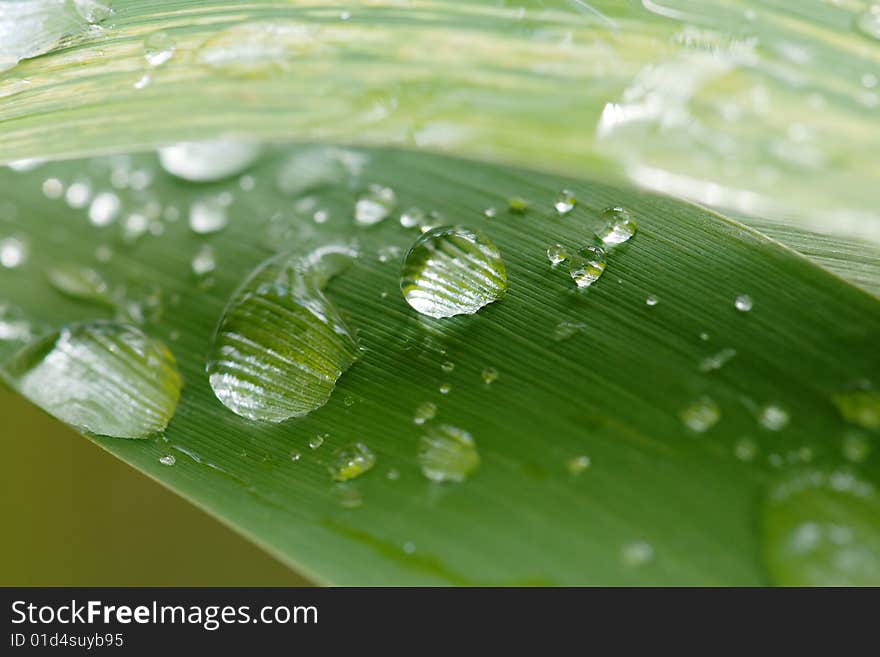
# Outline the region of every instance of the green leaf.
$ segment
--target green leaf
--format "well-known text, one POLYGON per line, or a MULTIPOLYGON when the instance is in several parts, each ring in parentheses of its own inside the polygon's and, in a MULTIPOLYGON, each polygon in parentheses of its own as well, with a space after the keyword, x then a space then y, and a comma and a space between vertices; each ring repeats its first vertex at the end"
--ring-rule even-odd
MULTIPOLYGON (((700 208, 625 187, 419 153, 382 149, 347 152, 364 166, 359 175, 310 192, 310 202, 277 193, 275 177, 291 156, 288 148, 271 151, 251 170, 246 192, 237 180, 202 185, 182 182, 162 172, 154 155, 45 164, 32 172, 2 171, 0 183, 7 199, 3 232, 30 246, 26 262, 0 272, 0 297, 15 303, 35 328, 124 315, 171 348, 184 382, 179 406, 164 435, 144 441, 91 436, 98 444, 175 490, 319 582, 340 584, 748 584, 810 580, 811 562, 799 574, 777 568, 775 545, 802 518, 762 502, 781 474, 848 467, 869 487, 879 480, 877 455, 844 449, 853 431, 866 431, 845 422, 834 402, 880 372, 880 302, 748 228, 700 208), (361 257, 329 282, 323 293, 359 335, 362 355, 341 377, 325 405, 303 417, 276 424, 250 421, 231 413, 215 398, 204 369, 217 323, 233 292, 258 264, 278 250, 298 253, 341 240, 355 243, 361 257), (435 320, 415 314, 399 293, 400 259, 420 231, 401 227, 396 217, 410 206, 423 209, 430 223, 463 224, 488 236, 503 256, 509 285, 506 296, 472 315, 435 320), (625 207, 639 224, 635 237, 608 251, 605 273, 587 290, 578 292, 564 264, 551 268, 545 249, 557 242, 573 253, 606 224, 603 209, 625 207), (42 194, 43 181, 55 178, 64 185, 87 176, 94 192, 109 189, 114 169, 152 181, 145 190, 119 189, 123 211, 116 223, 100 228, 90 225, 87 212, 42 194), (442 425, 470 434, 480 461, 468 456, 466 481, 437 483, 423 476, 420 451, 442 425), (45 273, 64 260, 93 268, 115 293, 117 312, 100 303, 78 302, 53 289, 45 273), (397 197, 397 212, 373 227, 355 226, 354 201, 370 183, 389 186, 397 197), (185 220, 191 203, 230 191, 227 229, 208 235, 192 233, 185 220), (377 459, 370 469, 342 485, 332 479, 336 451, 363 442, 377 459), (721 417, 701 432, 687 428, 680 414, 703 397, 714 402, 721 417), (192 273, 192 261, 209 244, 217 265, 207 279, 192 273), (573 190, 578 205, 565 217, 552 209, 561 189, 573 190), (129 215, 143 214, 155 228, 134 239, 129 215), (513 196, 530 202, 522 215, 506 210, 513 196), (746 293, 753 301, 751 312, 737 311, 733 300, 746 293), (436 417, 416 425, 426 401, 436 405, 436 417)), ((852 535, 876 538, 877 520, 858 508, 838 516, 858 523, 852 535)))

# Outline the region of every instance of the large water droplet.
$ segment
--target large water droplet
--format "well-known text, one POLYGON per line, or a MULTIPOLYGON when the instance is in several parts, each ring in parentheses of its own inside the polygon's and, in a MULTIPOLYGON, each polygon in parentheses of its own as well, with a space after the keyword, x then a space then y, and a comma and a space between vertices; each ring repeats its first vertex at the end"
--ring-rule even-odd
POLYGON ((774 584, 788 586, 880 586, 880 499, 874 486, 850 471, 841 470, 833 471, 808 470, 799 472, 780 481, 770 487, 763 506, 763 555, 767 571, 774 584))
POLYGON ((110 287, 106 280, 95 270, 70 263, 61 263, 50 268, 47 273, 50 284, 60 293, 77 300, 87 301, 96 303, 113 305, 110 293, 110 287))
POLYGON ((221 32, 207 41, 200 49, 197 56, 198 62, 222 74, 240 77, 261 77, 287 70, 292 59, 312 53, 322 46, 318 38, 319 26, 287 21, 245 23, 233 26, 221 32))
POLYGON ((569 259, 569 273, 572 279, 580 289, 588 287, 594 283, 601 277, 605 270, 606 264, 605 254, 602 248, 595 246, 588 246, 579 250, 577 254, 569 259))
POLYGON ((423 473, 428 479, 438 482, 462 482, 476 470, 481 462, 472 437, 468 432, 450 425, 441 425, 430 429, 421 438, 418 458, 423 473))
POLYGON ((356 442, 337 451, 333 456, 333 460, 329 467, 332 476, 334 480, 342 482, 356 478, 373 468, 377 460, 375 455, 364 443, 356 442))
POLYGON ((223 314, 216 333, 207 369, 211 386, 219 400, 232 411, 249 419, 279 422, 295 416, 302 416, 322 406, 329 398, 338 379, 358 358, 358 347, 354 332, 348 327, 335 307, 321 292, 328 280, 345 266, 355 254, 350 248, 335 245, 319 249, 304 257, 278 256, 258 267, 235 293, 223 314))
POLYGON ((607 219, 608 223, 597 233, 597 237, 601 240, 606 247, 612 247, 626 242, 634 236, 637 231, 637 224, 631 213, 626 209, 619 207, 612 207, 603 211, 603 216, 607 219))
POLYGON ((431 229, 420 236, 406 254, 401 273, 401 290, 407 303, 420 313, 436 318, 475 313, 486 305, 503 297, 507 288, 507 274, 499 250, 485 235, 467 228, 446 226, 431 229))
POLYGON ((880 429, 880 391, 874 390, 858 390, 850 392, 842 393, 833 396, 832 401, 845 421, 867 429, 880 429))
POLYGON ((547 248, 546 252, 547 258, 554 267, 564 261, 568 258, 567 250, 562 245, 558 244, 553 244, 547 248))
POLYGON ((162 168, 172 175, 191 182, 207 182, 220 180, 237 175, 251 166, 260 156, 261 146, 256 143, 227 139, 209 141, 183 142, 161 148, 157 151, 162 168))
POLYGON ((180 395, 181 381, 173 356, 163 344, 132 326, 115 322, 92 322, 68 326, 28 347, 18 354, 6 368, 9 378, 19 392, 54 416, 80 429, 97 434, 127 438, 142 438, 165 429, 173 414, 180 395))

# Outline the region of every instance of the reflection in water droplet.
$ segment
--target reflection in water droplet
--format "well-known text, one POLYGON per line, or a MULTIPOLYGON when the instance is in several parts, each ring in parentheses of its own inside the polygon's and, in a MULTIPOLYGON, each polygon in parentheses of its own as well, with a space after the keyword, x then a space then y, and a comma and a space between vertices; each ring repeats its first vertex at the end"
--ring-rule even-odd
POLYGON ((420 313, 436 318, 475 313, 486 305, 503 298, 507 287, 507 274, 501 255, 496 246, 483 234, 463 227, 447 227, 432 228, 418 238, 405 256, 401 274, 401 290, 407 303, 420 313))
POLYGON ((735 298, 734 304, 736 309, 741 312, 748 312, 752 310, 753 306, 753 300, 749 295, 745 294, 741 294, 735 298))
POLYGON ((780 431, 789 425, 790 419, 789 413, 783 408, 774 404, 769 404, 760 409, 758 415, 758 420, 761 426, 770 431, 780 431))
POLYGON ((225 406, 237 414, 250 419, 277 422, 306 414, 322 406, 329 398, 339 377, 357 360, 359 353, 355 335, 322 291, 328 280, 343 269, 356 254, 345 246, 329 245, 298 259, 287 255, 276 256, 257 268, 234 294, 222 317, 215 335, 207 370, 214 393, 225 406))
POLYGON ((429 479, 436 482, 462 482, 476 470, 481 462, 472 437, 468 432, 450 425, 442 425, 430 429, 421 438, 418 458, 423 474, 429 479))
POLYGON ((333 460, 329 468, 333 479, 341 482, 350 480, 358 477, 374 467, 376 460, 375 454, 363 443, 356 442, 337 451, 333 456, 333 460))
POLYGON ((845 421, 867 429, 880 429, 880 391, 874 390, 858 390, 853 392, 840 393, 832 396, 832 401, 845 421))
POLYGON ((161 31, 149 35, 144 41, 144 57, 150 66, 157 67, 167 62, 173 56, 176 49, 176 42, 167 32, 161 31))
POLYGON ((605 254, 602 248, 595 246, 586 246, 578 251, 577 255, 571 257, 569 261, 569 274, 578 287, 582 289, 588 287, 597 281, 601 277, 605 270, 606 266, 605 254))
POLYGON ((63 294, 74 299, 102 304, 113 304, 110 292, 110 287, 106 280, 95 270, 70 263, 61 263, 50 268, 47 273, 48 280, 54 289, 63 294))
POLYGON ((762 550, 765 566, 773 584, 787 586, 880 586, 880 499, 873 485, 849 471, 805 470, 788 476, 771 485, 764 500, 762 519, 762 550))
POLYGON ((704 432, 710 429, 720 420, 721 414, 720 408, 715 401, 706 396, 703 396, 693 402, 681 411, 680 417, 685 426, 691 430, 700 433, 704 432))
POLYGON ((173 356, 164 345, 132 326, 115 322, 93 322, 68 326, 26 348, 6 368, 13 384, 20 393, 51 414, 79 429, 102 435, 129 438, 142 438, 164 429, 172 417, 179 398, 181 382, 173 356))
POLYGON ((597 237, 601 240, 606 247, 612 247, 626 242, 634 236, 637 230, 637 224, 631 213, 626 209, 619 207, 611 207, 603 211, 602 215, 608 220, 608 224, 597 233, 597 237))
POLYGON ((437 412, 437 406, 432 402, 425 402, 416 409, 413 421, 416 425, 421 425, 435 417, 437 412))
POLYGON ((577 203, 577 199, 572 191, 565 189, 561 191, 554 204, 554 208, 559 215, 563 216, 571 213, 576 205, 577 203))
POLYGON ((355 220, 358 226, 371 226, 380 222, 387 218, 395 208, 397 200, 395 192, 390 188, 375 184, 371 184, 366 192, 359 197, 355 206, 355 220))
POLYGON ((182 142, 158 149, 158 156, 162 168, 171 175, 192 182, 210 182, 220 180, 237 175, 254 164, 261 154, 261 145, 254 143, 228 139, 192 142, 182 142))

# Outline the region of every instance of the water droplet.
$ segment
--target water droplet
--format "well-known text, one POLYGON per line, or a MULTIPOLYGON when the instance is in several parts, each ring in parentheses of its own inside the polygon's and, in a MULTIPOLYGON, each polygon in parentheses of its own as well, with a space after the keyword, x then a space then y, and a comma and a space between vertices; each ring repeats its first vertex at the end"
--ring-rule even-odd
POLYGON ((342 270, 356 254, 347 247, 329 245, 300 258, 282 255, 271 259, 257 268, 234 294, 222 317, 216 333, 207 370, 214 393, 226 407, 245 418, 275 422, 306 414, 322 406, 329 398, 339 377, 357 360, 359 353, 355 335, 322 291, 328 280, 342 270))
POLYGON ((680 414, 680 418, 687 428, 695 432, 702 433, 712 428, 720 420, 721 414, 720 408, 715 401, 708 397, 704 396, 699 398, 683 409, 680 414))
POLYGON ((114 192, 101 192, 94 197, 91 203, 88 214, 91 224, 97 227, 102 227, 108 225, 114 221, 120 212, 121 204, 119 197, 114 192))
POLYGON ((770 486, 764 501, 762 519, 762 550, 765 566, 773 584, 785 586, 880 586, 880 498, 872 485, 852 472, 841 470, 834 471, 806 470, 790 475, 770 486))
POLYGON ((50 199, 58 199, 64 194, 64 187, 61 181, 56 178, 48 178, 43 182, 42 187, 43 194, 50 199))
POLYGON ((356 442, 340 449, 333 456, 333 461, 329 468, 333 479, 341 482, 350 480, 360 476, 372 468, 376 462, 376 456, 367 446, 360 442, 356 442))
POLYGON ((411 542, 405 542, 402 547, 405 554, 414 554, 416 550, 415 544, 411 542))
POLYGON ((566 260, 568 256, 567 250, 561 245, 557 243, 548 247, 546 252, 547 258, 552 265, 555 266, 566 260))
POLYGON ((586 329, 586 325, 582 323, 563 321, 556 326, 553 335, 553 340, 559 342, 570 338, 586 329))
POLYGON ((198 277, 202 277, 214 271, 216 267, 216 256, 213 248, 207 245, 203 245, 195 254, 191 262, 191 268, 194 274, 198 277))
POLYGON ((494 207, 488 207, 483 211, 483 215, 488 219, 491 219, 497 216, 497 209, 494 207))
POLYGON ((735 307, 737 311, 744 312, 748 312, 752 310, 753 306, 753 301, 750 295, 742 294, 737 296, 734 302, 735 307))
POLYGON ((425 402, 416 409, 413 422, 418 425, 421 425, 435 417, 437 412, 437 406, 432 402, 425 402))
POLYGON ((322 46, 318 36, 319 26, 293 22, 274 21, 246 23, 233 26, 221 32, 207 41, 200 49, 197 56, 198 62, 216 72, 237 77, 263 77, 288 70, 292 59, 309 54, 322 46))
POLYGON ((602 275, 605 270, 606 266, 605 254, 602 248, 595 246, 586 246, 578 251, 577 255, 573 256, 569 262, 569 274, 578 287, 582 289, 588 287, 597 281, 602 275))
POLYGON ((413 228, 418 227, 423 224, 426 218, 424 211, 416 207, 411 207, 400 215, 400 225, 405 228, 413 228))
POLYGON ((0 239, 0 266, 9 269, 13 269, 21 266, 27 261, 28 255, 28 243, 22 238, 12 236, 6 238, 0 239))
POLYGON ((176 461, 175 456, 171 455, 165 455, 167 456, 160 457, 159 460, 160 463, 167 466, 171 466, 175 465, 176 461))
POLYGON ((643 541, 632 541, 622 546, 620 553, 620 559, 624 566, 628 568, 637 568, 645 565, 654 559, 654 550, 650 543, 643 541))
POLYGON ((228 225, 228 218, 225 204, 220 196, 210 196, 195 201, 190 205, 189 224, 192 231, 199 234, 211 234, 222 230, 228 225))
POLYGON ((645 300, 645 304, 649 307, 655 307, 659 302, 658 298, 656 296, 652 295, 648 295, 645 300))
POLYGON ((97 434, 127 438, 142 438, 165 429, 173 414, 179 398, 181 382, 173 356, 163 344, 132 326, 115 322, 93 322, 68 326, 28 347, 6 367, 13 384, 20 393, 57 418, 80 429, 97 434))
POLYGON ((113 305, 110 293, 110 287, 106 280, 95 270, 70 263, 61 263, 50 268, 47 273, 48 279, 53 288, 62 294, 74 299, 108 305, 113 305))
POLYGON ((313 451, 321 447, 329 436, 326 434, 317 434, 309 439, 309 446, 313 451))
POLYGON ((288 157, 279 169, 276 180, 276 184, 282 193, 292 196, 299 196, 318 189, 344 186, 359 176, 367 161, 367 156, 359 152, 333 147, 311 147, 299 151, 288 157))
POLYGON ((455 365, 454 363, 450 361, 445 361, 441 366, 441 370, 446 373, 450 373, 455 369, 455 365))
POLYGON ((211 140, 212 141, 183 142, 158 149, 158 155, 161 166, 168 173, 178 178, 192 182, 213 182, 237 175, 254 164, 261 154, 261 145, 254 143, 229 139, 211 140))
POLYGON ((699 368, 700 372, 709 372, 719 370, 737 354, 736 350, 728 347, 723 349, 716 353, 706 357, 700 361, 699 368))
POLYGON ((446 383, 440 385, 439 390, 440 394, 444 395, 448 394, 451 390, 452 389, 450 384, 446 383))
POLYGON ((397 201, 395 192, 390 188, 375 184, 371 184, 366 192, 359 197, 355 206, 355 220, 358 226, 372 226, 386 219, 394 209, 397 201))
POLYGON ((499 375, 498 370, 492 367, 488 367, 483 369, 481 376, 483 381, 486 385, 490 385, 497 379, 499 375))
POLYGON ((421 235, 406 254, 401 273, 401 290, 407 303, 418 312, 436 318, 475 313, 486 305, 503 298, 507 287, 507 274, 499 250, 485 235, 467 228, 446 226, 432 229, 421 235))
POLYGON ((865 436, 857 433, 850 433, 844 436, 842 446, 842 452, 845 458, 855 463, 860 463, 866 460, 871 451, 871 447, 870 443, 865 436))
POLYGON ((290 458, 292 462, 296 462, 300 461, 302 457, 302 453, 298 451, 292 451, 290 454, 290 458))
POLYGON ((751 439, 746 437, 738 440, 734 448, 734 454, 739 460, 747 462, 752 460, 757 456, 758 450, 757 444, 751 439))
POLYGON ((558 215, 564 216, 570 214, 577 204, 577 199, 572 191, 564 189, 559 194, 554 204, 554 207, 558 215))
POLYGON ((29 342, 34 336, 34 332, 30 322, 25 317, 21 310, 6 303, 0 301, 0 341, 7 342, 29 342))
POLYGON ((133 242, 146 233, 149 227, 149 221, 142 213, 131 213, 123 220, 123 238, 129 242, 133 242))
POLYGON ((606 247, 612 247, 626 242, 634 236, 637 231, 637 222, 629 211, 620 207, 611 207, 603 211, 602 215, 608 220, 608 224, 597 233, 597 236, 606 247))
POLYGON ((336 493, 339 504, 343 507, 349 509, 359 508, 363 503, 363 497, 360 491, 353 486, 344 484, 338 484, 335 488, 336 493))
POLYGON ((46 162, 46 158, 28 158, 24 159, 18 160, 9 163, 7 166, 11 169, 17 172, 26 172, 34 170, 46 162))
POLYGON ((566 467, 570 475, 577 476, 581 474, 591 466, 591 460, 589 456, 583 455, 579 455, 571 458, 566 462, 566 467))
POLYGON ((386 478, 391 481, 395 481, 399 479, 401 473, 397 469, 391 468, 386 473, 386 478))
POLYGON ((872 390, 859 390, 855 391, 837 394, 832 396, 832 401, 845 421, 867 429, 880 429, 880 391, 872 390))
POLYGON ((700 340, 704 341, 708 341, 710 338, 710 334, 704 331, 699 334, 699 336, 700 340))
POLYGON ((472 437, 468 432, 450 425, 442 425, 430 428, 421 438, 418 458, 423 474, 429 479, 436 482, 462 482, 477 469, 480 463, 480 458, 472 437))
POLYGON ((858 16, 855 23, 856 28, 863 34, 874 39, 880 40, 880 4, 875 4, 858 16))
POLYGON ((508 200, 508 208, 511 213, 516 214, 525 214, 528 210, 531 204, 526 200, 519 197, 513 197, 508 200))
POLYGON ((761 426, 770 431, 780 431, 787 427, 790 421, 790 417, 789 412, 777 405, 773 404, 769 404, 760 409, 758 415, 758 420, 761 426))
POLYGON ((176 42, 167 32, 161 31, 148 35, 144 41, 144 56, 148 64, 153 67, 157 67, 162 65, 172 58, 176 49, 176 42))
POLYGON ((70 185, 67 189, 65 195, 65 200, 70 207, 77 209, 84 208, 89 202, 91 198, 91 186, 88 180, 78 180, 70 185))

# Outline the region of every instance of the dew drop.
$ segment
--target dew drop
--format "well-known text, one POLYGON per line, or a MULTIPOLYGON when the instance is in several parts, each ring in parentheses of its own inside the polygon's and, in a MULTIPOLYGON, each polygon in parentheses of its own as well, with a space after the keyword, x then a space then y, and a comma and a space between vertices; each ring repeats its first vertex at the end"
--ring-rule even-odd
POLYGON ((88 205, 91 198, 92 192, 90 183, 86 180, 78 180, 70 185, 67 189, 65 195, 65 200, 70 207, 77 209, 83 208, 88 205))
POLYGON ((622 546, 620 553, 620 558, 623 565, 628 568, 636 568, 641 567, 652 561, 654 557, 654 550, 650 543, 643 541, 632 541, 622 546))
POLYGON ((359 508, 363 503, 363 497, 360 491, 356 488, 352 486, 344 484, 340 484, 336 486, 336 493, 339 504, 344 508, 350 509, 359 508))
POLYGON ((605 271, 606 265, 605 252, 601 247, 595 246, 586 246, 578 251, 577 255, 571 257, 569 261, 569 274, 579 289, 587 288, 598 280, 605 271))
POLYGON ((880 429, 880 391, 874 390, 859 390, 833 395, 832 401, 845 421, 866 429, 880 429))
POLYGON ((228 28, 210 39, 200 48, 197 57, 199 63, 218 73, 236 77, 263 77, 288 70, 292 59, 310 54, 323 46, 318 38, 319 26, 293 22, 274 21, 245 23, 228 28))
POLYGON ((481 374, 481 378, 486 385, 490 385, 498 379, 499 374, 497 369, 493 367, 484 368, 481 374))
POLYGON ((261 154, 261 146, 255 143, 230 139, 210 140, 212 141, 183 142, 158 149, 158 155, 161 166, 168 173, 178 178, 192 182, 212 182, 228 178, 239 174, 254 164, 261 154))
POLYGON ((148 74, 144 74, 137 79, 132 85, 135 90, 141 90, 149 86, 152 81, 152 77, 148 74))
POLYGON ((401 226, 405 228, 413 228, 418 227, 424 223, 426 218, 425 212, 419 208, 415 207, 412 207, 401 214, 399 221, 401 226))
POLYGON ((344 186, 359 176, 367 160, 366 154, 334 147, 310 147, 297 152, 288 157, 279 169, 275 183, 282 193, 293 196, 299 196, 318 189, 344 186))
POLYGON ((567 250, 561 245, 557 243, 552 245, 547 248, 546 253, 547 258, 553 267, 563 262, 568 258, 567 250))
POLYGON ((400 473, 397 469, 391 468, 386 473, 386 478, 390 481, 397 481, 400 477, 400 473))
POLYGON ((591 466, 591 460, 589 456, 583 455, 578 455, 569 459, 566 464, 566 468, 571 476, 578 476, 591 466))
POLYGON ((70 263, 61 263, 50 268, 47 272, 48 281, 54 289, 64 295, 77 300, 109 305, 113 303, 110 293, 110 287, 106 280, 94 269, 70 263))
POLYGON ((439 393, 443 395, 447 395, 451 390, 452 389, 450 384, 446 383, 440 385, 439 389, 439 393))
POLYGON ((507 274, 499 250, 485 235, 467 228, 446 226, 431 229, 420 236, 406 254, 401 273, 401 290, 407 303, 419 313, 437 318, 449 317, 462 314, 474 314, 486 305, 502 298, 507 290, 507 274))
POLYGON ((741 294, 736 297, 734 303, 736 310, 743 312, 748 312, 752 310, 753 306, 753 300, 749 295, 745 294, 741 294))
POLYGON ((194 274, 198 277, 203 277, 213 272, 216 268, 216 256, 213 248, 207 245, 203 245, 195 254, 191 262, 191 268, 194 274))
POLYGON ((699 398, 683 409, 680 414, 680 418, 687 428, 695 432, 702 433, 712 428, 720 420, 721 414, 720 408, 715 401, 706 396, 699 398))
POLYGON ((330 278, 340 272, 356 254, 347 247, 331 245, 314 251, 303 257, 277 256, 259 266, 234 294, 221 319, 215 335, 207 370, 214 393, 225 406, 237 414, 250 419, 277 422, 306 414, 322 406, 329 398, 339 377, 357 360, 359 354, 355 333, 348 327, 335 307, 324 295, 322 290, 330 278))
POLYGON ((365 444, 357 442, 340 449, 334 453, 332 462, 329 468, 334 480, 342 482, 356 478, 373 468, 376 462, 376 456, 365 444))
POLYGON ((577 199, 572 191, 564 189, 559 194, 554 204, 554 208, 558 215, 562 216, 570 214, 577 204, 577 199))
POLYGON ((773 584, 784 586, 878 586, 880 582, 880 499, 874 486, 848 470, 825 471, 813 469, 799 472, 779 480, 769 487, 762 509, 762 550, 765 566, 773 584))
POLYGON ((181 382, 173 356, 163 344, 132 326, 116 322, 92 322, 67 326, 26 348, 6 368, 13 384, 20 393, 57 418, 80 429, 96 434, 127 438, 143 438, 165 429, 173 414, 180 394, 181 382))
POLYGON ((629 211, 620 207, 611 207, 603 211, 602 216, 609 222, 596 235, 606 247, 612 247, 626 242, 632 238, 637 231, 637 222, 629 211))
POLYGON ((310 439, 308 444, 309 444, 310 449, 315 450, 320 448, 324 443, 329 436, 325 433, 326 434, 317 434, 310 439))
POLYGON ((42 191, 45 196, 50 199, 59 199, 64 193, 64 187, 62 182, 57 178, 47 178, 42 185, 42 191))
POLYGON ((754 440, 746 437, 738 440, 734 447, 734 453, 737 459, 746 462, 752 461, 757 455, 758 451, 758 447, 754 440))
POLYGON ((29 342, 34 336, 34 330, 30 323, 19 309, 1 301, 0 304, 0 341, 5 342, 29 342))
POLYGON ((758 421, 762 427, 770 431, 780 431, 787 427, 790 421, 790 415, 787 410, 775 404, 769 404, 760 409, 758 413, 758 421))
POLYGON ((441 365, 441 370, 445 373, 450 373, 455 370, 455 365, 452 361, 447 361, 442 364, 441 365))
POLYGON ((483 212, 484 218, 491 219, 497 217, 497 209, 494 207, 487 207, 483 212))
POLYGON ((90 223, 97 227, 107 226, 117 218, 121 208, 121 203, 119 198, 114 192, 102 192, 95 195, 92 201, 88 211, 90 223))
POLYGON ((223 198, 218 195, 201 198, 193 202, 190 207, 189 216, 189 225, 192 231, 198 234, 208 234, 221 231, 228 225, 228 219, 226 205, 223 198))
POLYGON ((845 458, 855 463, 861 463, 866 460, 871 451, 871 447, 870 443, 865 436, 857 433, 850 433, 844 436, 842 444, 842 453, 845 458))
POLYGON ((555 328, 552 336, 554 341, 558 342, 566 340, 581 332, 586 329, 586 325, 582 323, 562 321, 555 328))
POLYGON ((396 206, 397 201, 395 192, 391 188, 375 184, 371 184, 366 192, 359 197, 355 206, 355 221, 358 226, 372 226, 382 221, 388 217, 396 206))
POLYGON ((645 300, 645 304, 649 307, 655 307, 659 302, 658 298, 656 296, 652 295, 648 295, 645 300))
POLYGON ((153 67, 158 67, 170 60, 174 54, 176 47, 176 42, 167 32, 161 31, 148 35, 144 41, 144 56, 148 64, 153 67))
POLYGON ((14 269, 23 265, 27 261, 29 248, 27 243, 23 238, 13 236, 0 239, 0 266, 9 269, 14 269))
POLYGON ((880 4, 875 4, 858 16, 855 23, 856 29, 866 36, 875 39, 880 40, 880 4))
POLYGON ((413 421, 416 425, 421 425, 435 417, 437 412, 437 406, 432 402, 425 402, 416 409, 413 421))
POLYGON ((171 455, 167 455, 159 458, 159 462, 164 465, 168 466, 172 466, 176 464, 176 460, 175 456, 171 455))
POLYGON ((468 432, 450 425, 441 425, 430 429, 421 437, 418 458, 423 474, 429 479, 436 482, 462 482, 476 470, 481 462, 472 437, 468 432))
POLYGON ((706 373, 720 369, 732 359, 736 356, 737 352, 735 349, 729 347, 721 350, 716 353, 706 357, 699 362, 699 370, 706 373))

